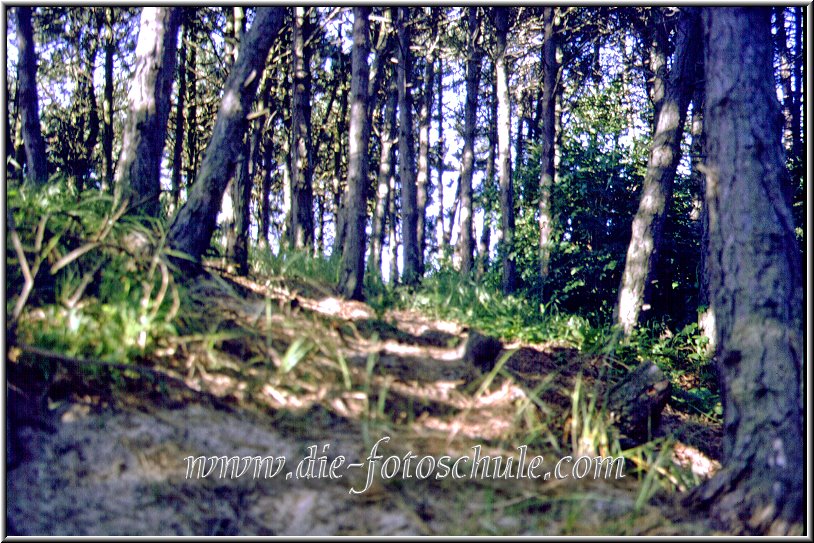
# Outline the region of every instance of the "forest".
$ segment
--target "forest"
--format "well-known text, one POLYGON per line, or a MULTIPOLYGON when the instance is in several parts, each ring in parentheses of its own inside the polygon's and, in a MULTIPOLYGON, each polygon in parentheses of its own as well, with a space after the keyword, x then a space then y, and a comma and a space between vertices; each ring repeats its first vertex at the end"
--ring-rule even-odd
POLYGON ((807 400, 803 289, 807 240, 805 39, 809 7, 464 6, 68 7, 3 6, 5 14, 6 450, 6 535, 810 535, 807 513, 807 400), (261 477, 247 465, 278 457, 287 475, 261 477))

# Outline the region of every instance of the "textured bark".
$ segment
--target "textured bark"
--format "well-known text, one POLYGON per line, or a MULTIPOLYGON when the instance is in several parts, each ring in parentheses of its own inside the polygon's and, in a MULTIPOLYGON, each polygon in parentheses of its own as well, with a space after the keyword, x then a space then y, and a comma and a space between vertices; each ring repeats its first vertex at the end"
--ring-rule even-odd
POLYGON ((27 171, 26 181, 36 186, 44 186, 48 180, 48 176, 45 141, 42 135, 39 114, 39 103, 36 84, 37 64, 37 59, 31 20, 32 8, 21 6, 16 8, 17 14, 17 43, 19 51, 18 68, 18 92, 19 105, 22 121, 22 136, 25 149, 27 171))
POLYGON ((152 8, 146 7, 142 10, 139 36, 136 51, 136 63, 128 97, 128 113, 122 137, 122 149, 115 175, 115 192, 117 201, 128 201, 132 209, 157 218, 161 210, 160 200, 160 171, 171 101, 171 92, 175 72, 177 37, 181 16, 180 8, 152 8))
POLYGON ((197 180, 190 190, 188 200, 175 217, 168 234, 168 245, 175 250, 185 253, 197 261, 208 247, 216 225, 216 219, 227 183, 235 171, 240 150, 240 146, 248 124, 246 117, 251 108, 270 47, 276 38, 282 24, 283 8, 257 8, 254 22, 241 43, 239 58, 230 72, 213 130, 213 134, 205 153, 197 180))
POLYGON ((688 504, 709 506, 712 517, 721 521, 732 532, 762 534, 804 534, 804 437, 802 425, 803 317, 802 263, 795 239, 791 209, 783 188, 787 177, 781 140, 783 118, 778 105, 773 77, 769 10, 764 8, 706 8, 704 14, 708 160, 706 164, 707 184, 706 196, 710 215, 710 262, 712 299, 719 339, 717 359, 723 394, 724 412, 723 469, 687 497, 688 504))
POLYGON ((539 271, 541 283, 544 287, 549 274, 553 226, 553 220, 551 204, 551 195, 554 183, 555 171, 554 155, 555 151, 555 122, 556 117, 555 102, 558 68, 556 56, 557 46, 555 30, 555 7, 544 7, 543 12, 544 38, 543 49, 543 92, 540 102, 541 108, 540 112, 542 128, 541 175, 540 181, 539 212, 540 239, 539 244, 539 271))
POLYGON ((403 282, 408 285, 415 285, 419 280, 419 252, 417 234, 418 211, 417 206, 417 191, 415 175, 414 146, 411 90, 408 84, 412 70, 412 62, 410 48, 409 7, 399 8, 398 29, 399 42, 398 53, 398 74, 397 81, 399 97, 399 173, 401 181, 402 211, 403 282))
POLYGON ((340 267, 339 290, 344 296, 354 299, 362 299, 366 241, 368 167, 369 159, 368 147, 370 134, 370 122, 368 106, 368 82, 369 74, 368 57, 370 50, 369 37, 368 39, 370 7, 354 7, 351 94, 348 157, 348 174, 346 204, 346 238, 340 267))
POLYGON ((390 189, 391 179, 394 175, 394 165, 397 136, 396 114, 397 110, 397 90, 395 85, 390 85, 385 106, 384 123, 381 131, 382 135, 381 142, 381 153, 377 178, 377 186, 376 205, 371 228, 371 242, 369 270, 381 277, 382 271, 381 266, 382 250, 385 239, 385 226, 388 213, 388 201, 390 197, 390 189))
POLYGON ((388 242, 389 254, 388 252, 390 266, 389 273, 391 287, 399 283, 398 259, 398 246, 397 227, 399 214, 397 208, 397 184, 396 175, 390 177, 389 204, 389 227, 388 242))
MULTIPOLYGON (((250 217, 250 207, 253 178, 251 168, 251 126, 249 126, 243 138, 234 179, 231 186, 232 190, 231 198, 233 207, 233 220, 227 248, 227 258, 236 264, 238 273, 244 275, 248 273, 248 252, 250 217)), ((245 31, 245 14, 242 7, 234 7, 234 38, 233 42, 235 62, 238 57, 238 49, 242 36, 245 31)))
POLYGON ((514 200, 510 153, 510 136, 511 126, 508 81, 508 68, 506 56, 506 44, 509 27, 509 8, 499 7, 495 9, 494 23, 496 32, 496 57, 495 64, 497 95, 498 172, 500 188, 501 222, 502 291, 506 294, 514 293, 516 286, 516 265, 514 251, 515 218, 514 213, 514 200))
POLYGON ((185 38, 189 40, 188 47, 188 55, 187 88, 188 94, 185 100, 187 104, 186 120, 188 128, 186 134, 186 144, 187 162, 186 179, 187 187, 193 186, 197 178, 198 162, 198 124, 197 105, 198 101, 197 88, 197 55, 196 32, 191 29, 185 38))
POLYGON ((311 78, 310 65, 311 47, 305 43, 310 37, 310 25, 305 7, 295 7, 292 28, 293 32, 292 39, 293 92, 292 97, 292 143, 291 174, 292 190, 291 229, 289 233, 289 243, 292 248, 310 248, 313 243, 313 194, 312 183, 313 165, 311 131, 311 78))
POLYGON ((474 151, 481 63, 482 56, 479 44, 479 22, 477 13, 478 7, 470 7, 468 18, 469 31, 467 49, 466 76, 466 97, 464 115, 463 152, 461 162, 460 187, 461 193, 461 209, 459 243, 459 250, 461 258, 461 274, 467 276, 471 274, 473 269, 474 238, 473 231, 473 192, 472 183, 475 159, 474 151))
MULTIPOLYGON (((620 286, 615 316, 625 335, 629 335, 639 321, 641 311, 650 301, 659 253, 663 228, 672 195, 673 183, 680 156, 680 146, 687 109, 692 92, 696 63, 699 55, 700 31, 700 19, 694 8, 685 8, 679 16, 673 65, 669 75, 663 79, 657 76, 652 89, 655 110, 653 139, 638 210, 632 224, 632 233, 620 286)), ((661 56, 653 53, 652 58, 661 56)))

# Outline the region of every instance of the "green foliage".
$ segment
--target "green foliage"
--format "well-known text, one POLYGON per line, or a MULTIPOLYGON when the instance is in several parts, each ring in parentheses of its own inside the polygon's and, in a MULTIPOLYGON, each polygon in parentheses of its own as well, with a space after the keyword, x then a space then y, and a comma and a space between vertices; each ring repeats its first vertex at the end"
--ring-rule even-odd
POLYGON ((324 285, 336 285, 338 281, 340 265, 338 259, 329 258, 322 256, 315 256, 307 251, 282 248, 276 256, 271 249, 266 247, 257 247, 250 251, 250 265, 253 272, 266 277, 280 277, 295 278, 324 285))
POLYGON ((163 248, 163 234, 160 223, 144 223, 144 218, 123 216, 123 209, 117 209, 108 195, 94 191, 84 192, 82 200, 77 200, 63 179, 39 191, 12 186, 8 190, 8 205, 15 227, 8 235, 6 264, 9 271, 9 307, 14 302, 14 309, 7 307, 9 320, 16 325, 17 336, 21 342, 76 356, 120 362, 148 354, 158 337, 175 332, 173 321, 180 303, 180 295, 163 248), (14 236, 18 236, 21 253, 15 245, 14 236))

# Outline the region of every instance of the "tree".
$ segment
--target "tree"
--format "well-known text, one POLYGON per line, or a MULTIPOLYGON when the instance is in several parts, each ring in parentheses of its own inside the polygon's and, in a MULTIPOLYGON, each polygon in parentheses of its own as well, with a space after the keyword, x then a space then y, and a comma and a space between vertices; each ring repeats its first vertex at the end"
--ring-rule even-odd
POLYGON ((18 62, 18 93, 19 107, 22 119, 22 133, 25 150, 27 169, 26 180, 36 186, 43 186, 48 180, 48 174, 45 143, 42 134, 39 115, 39 103, 36 84, 37 70, 37 59, 31 21, 32 8, 21 6, 16 8, 17 12, 18 32, 17 37, 20 54, 18 62))
POLYGON ((381 130, 381 142, 379 167, 377 177, 377 183, 376 204, 371 227, 370 261, 368 267, 371 272, 381 275, 382 251, 386 234, 385 226, 387 222, 389 202, 395 196, 390 193, 391 179, 394 175, 393 167, 394 163, 397 138, 397 126, 396 119, 398 95, 396 85, 391 83, 387 91, 387 97, 385 103, 384 120, 381 130))
POLYGON ((159 199, 160 189, 160 169, 167 128, 176 60, 177 36, 181 18, 180 8, 152 8, 146 7, 142 10, 134 73, 130 87, 127 119, 122 138, 122 148, 115 176, 115 194, 118 201, 129 200, 132 208, 136 208, 151 216, 158 216, 161 208, 159 199))
POLYGON ((311 47, 306 44, 311 35, 310 10, 304 7, 295 7, 292 23, 292 50, 293 83, 291 124, 292 128, 291 163, 291 185, 292 189, 291 210, 291 225, 289 241, 291 247, 303 248, 312 246, 314 234, 313 219, 313 190, 312 185, 313 165, 311 131, 311 71, 310 67, 311 47))
POLYGON ((553 219, 551 207, 551 195, 554 183, 555 171, 555 128, 556 118, 555 103, 558 68, 556 55, 557 49, 557 35, 555 29, 555 7, 544 7, 543 12, 543 93, 540 101, 542 122, 542 142, 539 204, 540 248, 540 279, 543 286, 548 277, 553 229, 553 219))
POLYGON ((709 245, 712 300, 719 342, 717 358, 724 402, 724 431, 723 470, 688 496, 688 503, 710 506, 713 516, 725 522, 728 527, 751 533, 802 534, 804 518, 804 438, 802 425, 803 301, 801 258, 794 235, 781 139, 783 126, 772 73, 770 10, 765 8, 704 8, 705 49, 707 158, 706 167, 710 234, 709 245))
POLYGON ((469 7, 468 12, 468 26, 466 70, 466 88, 465 115, 463 139, 463 153, 461 161, 460 186, 461 194, 461 207, 459 248, 461 257, 461 275, 470 275, 473 269, 473 256, 474 248, 473 225, 472 181, 475 161, 474 150, 482 53, 478 42, 480 38, 479 33, 478 7, 469 7))
POLYGON ((653 137, 647 169, 643 183, 639 207, 632 225, 632 233, 620 286, 615 316, 625 335, 629 335, 639 320, 642 309, 649 302, 656 270, 663 228, 672 193, 676 169, 680 158, 680 146, 687 109, 692 92, 692 83, 699 51, 700 35, 700 19, 694 8, 682 8, 676 30, 676 43, 673 63, 669 75, 663 75, 666 71, 665 44, 658 37, 652 38, 651 63, 650 68, 654 75, 651 96, 654 107, 654 122, 653 137))
POLYGON ((501 222, 502 284, 503 293, 509 294, 515 291, 517 285, 514 249, 515 220, 514 213, 514 191, 511 171, 510 140, 511 125, 508 80, 508 64, 506 56, 507 37, 509 29, 509 7, 494 8, 494 24, 496 32, 495 68, 496 76, 497 108, 498 162, 498 171, 500 191, 501 222))
POLYGON ((198 261, 208 247, 216 227, 216 219, 227 183, 234 174, 236 168, 243 137, 247 128, 247 116, 251 108, 270 47, 276 38, 282 25, 283 8, 258 8, 252 25, 241 42, 238 59, 233 66, 227 80, 211 139, 207 147, 195 184, 191 187, 187 201, 174 218, 167 237, 169 247, 186 254, 194 260, 198 261))
POLYGON ((399 170, 402 190, 402 218, 403 280, 406 285, 416 284, 419 279, 419 253, 417 233, 417 190, 415 176, 414 145, 411 89, 408 85, 412 71, 412 63, 409 8, 401 6, 398 10, 398 72, 397 81, 399 100, 399 170))
POLYGON ((354 7, 351 93, 348 156, 348 176, 346 206, 346 240, 342 254, 339 284, 339 289, 345 297, 361 300, 364 274, 366 212, 368 175, 370 123, 368 104, 368 88, 369 68, 367 59, 370 51, 368 34, 370 7, 354 7))

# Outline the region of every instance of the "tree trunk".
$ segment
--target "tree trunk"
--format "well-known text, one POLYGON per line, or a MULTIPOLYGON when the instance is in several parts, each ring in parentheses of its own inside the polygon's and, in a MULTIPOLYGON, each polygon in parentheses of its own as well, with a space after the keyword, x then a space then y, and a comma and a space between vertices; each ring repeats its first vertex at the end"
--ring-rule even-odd
POLYGON ((802 68, 805 56, 803 45, 803 12, 804 8, 801 6, 793 6, 795 31, 794 38, 795 47, 792 65, 792 71, 795 83, 792 105, 792 157, 802 164, 803 158, 803 130, 801 109, 803 94, 803 79, 802 68))
POLYGON ((369 270, 381 276, 382 250, 385 238, 385 228, 388 211, 388 202, 391 179, 394 175, 393 167, 395 156, 395 145, 397 141, 396 124, 397 100, 397 90, 395 85, 391 85, 388 94, 385 106, 384 123, 382 128, 381 149, 381 155, 377 179, 377 194, 375 211, 372 223, 372 228, 369 270))
POLYGON ((557 47, 555 29, 555 7, 544 7, 543 12, 544 35, 543 52, 543 92, 541 101, 542 133, 541 171, 539 200, 540 254, 539 270, 543 299, 548 299, 545 287, 549 272, 553 227, 553 219, 551 205, 551 193, 554 185, 555 169, 554 157, 555 153, 555 122, 556 117, 555 102, 558 68, 556 56, 557 47))
POLYGON ((160 171, 171 101, 171 93, 175 70, 177 37, 181 16, 181 8, 152 8, 146 7, 142 9, 139 37, 136 52, 136 63, 129 93, 128 115, 124 127, 121 153, 116 171, 115 192, 117 201, 129 200, 130 209, 141 211, 150 216, 157 217, 160 213, 160 171))
POLYGON ((389 236, 388 245, 389 249, 388 253, 390 270, 389 271, 390 285, 395 286, 399 281, 398 254, 398 246, 397 227, 399 214, 397 208, 397 183, 396 176, 392 175, 390 179, 389 216, 389 236))
POLYGON ((657 76, 653 86, 653 94, 656 98, 655 107, 653 140, 638 210, 632 224, 632 234, 620 286, 615 316, 625 335, 629 335, 639 320, 641 311, 649 308, 664 223, 671 198, 675 173, 680 157, 680 145, 687 108, 692 94, 692 84, 698 53, 700 38, 699 18, 694 8, 684 8, 679 16, 674 61, 669 77, 662 79, 657 76))
POLYGON ((469 29, 467 49, 466 76, 466 97, 464 115, 463 152, 461 162, 460 184, 461 190, 461 209, 459 247, 461 258, 461 273, 464 277, 472 274, 473 266, 474 238, 473 231, 473 191, 472 184, 475 160, 474 151, 481 63, 481 54, 479 44, 479 22, 477 13, 478 7, 470 7, 468 18, 469 29))
POLYGON ((366 239, 368 167, 369 159, 368 147, 370 134, 370 123, 368 107, 368 83, 369 75, 368 56, 370 51, 369 36, 369 7, 354 7, 351 94, 348 157, 348 175, 346 205, 346 237, 340 269, 339 290, 346 297, 359 300, 364 296, 362 292, 364 273, 366 239))
POLYGON ((509 28, 509 8, 499 7, 494 9, 494 22, 496 33, 496 58, 495 63, 497 98, 498 170, 500 188, 501 222, 502 290, 505 294, 512 294, 516 288, 516 265, 514 253, 514 238, 515 224, 513 190, 513 184, 511 175, 510 140, 511 125, 508 80, 508 68, 506 56, 507 37, 509 28))
POLYGON ((190 190, 189 198, 174 219, 168 234, 168 244, 172 249, 185 253, 194 260, 198 261, 208 247, 216 227, 216 219, 227 182, 234 174, 239 156, 241 143, 247 127, 246 116, 250 111, 269 50, 276 38, 283 21, 283 8, 257 8, 254 22, 241 43, 239 57, 230 72, 213 130, 213 134, 205 153, 197 181, 190 190))
POLYGON ((792 112, 794 108, 794 93, 792 89, 792 67, 791 54, 787 42, 787 35, 785 19, 785 7, 776 5, 773 9, 775 17, 775 25, 776 31, 774 35, 775 47, 777 54, 780 80, 783 97, 782 104, 782 111, 785 120, 784 127, 784 136, 787 152, 792 153, 794 133, 792 112))
POLYGON ((436 229, 440 254, 445 256, 448 252, 448 242, 449 238, 444 219, 444 189, 443 176, 445 169, 445 149, 443 125, 444 118, 443 109, 443 85, 444 67, 443 58, 439 58, 439 65, 437 75, 437 117, 438 129, 437 152, 437 162, 436 166, 438 183, 437 187, 438 193, 438 213, 436 221, 436 229))
POLYGON ((478 249, 479 256, 477 266, 476 276, 479 280, 485 275, 488 265, 491 240, 491 233, 493 205, 486 200, 487 196, 494 194, 494 184, 497 135, 496 123, 497 119, 496 79, 493 74, 491 81, 492 90, 489 101, 488 140, 488 146, 486 168, 484 180, 484 212, 483 227, 478 249))
POLYGON ((398 76, 397 81, 399 97, 399 173, 401 181, 402 209, 403 282, 408 285, 415 285, 419 280, 419 252, 417 234, 417 190, 415 176, 414 146, 411 90, 407 83, 411 80, 412 64, 410 48, 409 8, 403 6, 399 10, 398 27, 399 44, 398 53, 398 76))
POLYGON ((198 126, 197 103, 198 99, 197 86, 197 47, 196 38, 197 34, 193 26, 186 37, 189 41, 188 46, 188 57, 187 86, 188 94, 185 100, 188 106, 186 114, 187 127, 186 138, 187 160, 186 183, 189 188, 196 182, 198 167, 198 126))
POLYGON ((173 149, 172 175, 171 179, 172 195, 172 205, 174 210, 178 208, 181 188, 181 182, 183 166, 184 117, 186 90, 186 75, 187 71, 186 60, 189 29, 185 28, 183 32, 184 36, 179 53, 178 78, 179 83, 177 92, 178 100, 176 105, 175 124, 175 135, 173 149))
POLYGON ((418 167, 416 180, 417 192, 416 196, 417 208, 417 221, 418 271, 419 276, 423 276, 426 244, 426 210, 428 202, 429 166, 429 133, 431 121, 431 112, 433 101, 433 95, 432 91, 434 75, 434 54, 432 50, 426 59, 423 86, 423 93, 419 118, 419 142, 418 167))
POLYGON ((292 206, 291 215, 292 225, 289 241, 291 248, 310 248, 313 243, 313 196, 312 181, 313 167, 311 129, 311 78, 310 65, 311 47, 305 44, 311 33, 310 14, 306 14, 307 7, 295 7, 294 12, 292 44, 293 87, 292 102, 292 206))
POLYGON ((31 21, 32 7, 18 6, 17 11, 17 43, 19 51, 18 65, 19 105, 22 121, 22 134, 25 150, 27 170, 26 181, 37 187, 45 185, 48 180, 47 162, 45 142, 41 130, 39 114, 39 105, 36 82, 37 68, 37 59, 31 21))
MULTIPOLYGON (((245 276, 248 272, 248 243, 250 223, 250 207, 253 177, 250 170, 251 156, 251 149, 250 145, 252 128, 250 124, 243 138, 238 160, 238 164, 232 184, 232 195, 233 215, 232 230, 227 248, 227 258, 236 264, 238 273, 245 276)), ((233 42, 235 61, 237 60, 239 44, 245 31, 245 15, 242 7, 234 7, 234 38, 233 42)))
POLYGON ((711 515, 730 531, 756 534, 803 534, 805 518, 803 409, 801 388, 804 354, 802 264, 793 229, 793 217, 784 187, 787 177, 781 140, 782 121, 773 78, 769 9, 759 8, 705 8, 704 13, 708 159, 706 164, 707 186, 706 195, 710 216, 710 261, 712 300, 719 340, 717 357, 724 402, 724 436, 723 469, 687 497, 686 504, 709 506, 711 515))
POLYGON ((104 169, 102 189, 110 191, 113 187, 114 173, 113 146, 114 134, 113 130, 114 94, 114 82, 113 78, 114 60, 113 56, 115 52, 116 45, 113 32, 116 10, 106 6, 105 11, 105 77, 103 107, 103 139, 102 143, 103 153, 103 165, 104 169))

